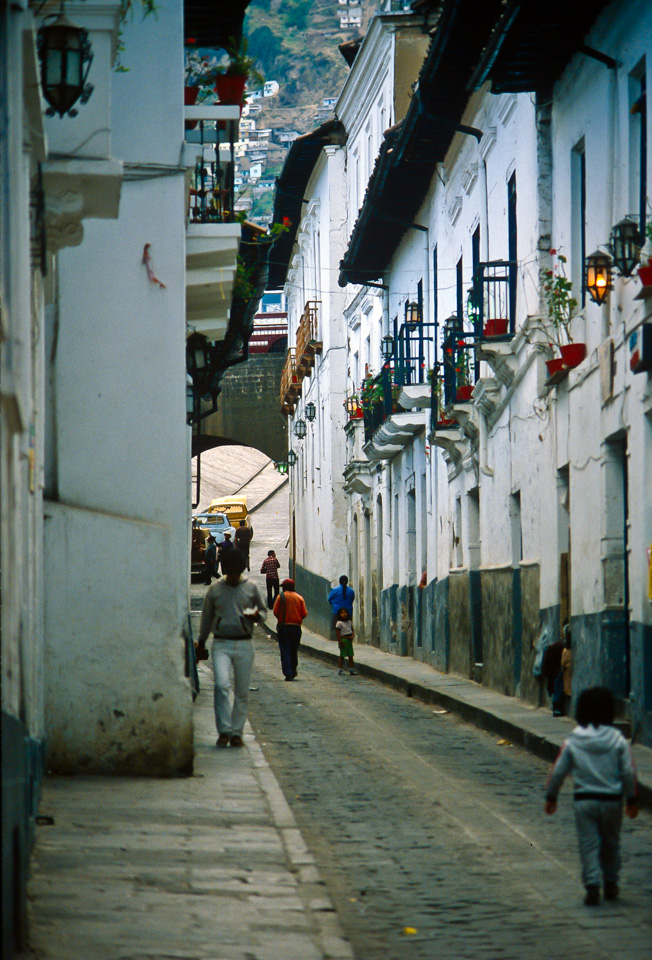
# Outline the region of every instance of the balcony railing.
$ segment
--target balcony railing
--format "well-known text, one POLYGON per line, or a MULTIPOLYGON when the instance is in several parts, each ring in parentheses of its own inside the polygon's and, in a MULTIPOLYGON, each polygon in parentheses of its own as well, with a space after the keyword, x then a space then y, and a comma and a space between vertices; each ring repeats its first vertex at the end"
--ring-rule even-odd
POLYGON ((281 388, 280 392, 281 410, 284 413, 292 413, 297 399, 301 394, 301 381, 296 369, 296 351, 292 348, 288 350, 284 368, 281 377, 281 388))
POLYGON ((319 336, 319 309, 321 305, 320 301, 307 301, 297 330, 296 347, 297 368, 300 375, 309 375, 314 363, 315 356, 322 353, 323 344, 319 336))
POLYGON ((210 223, 235 222, 234 202, 235 143, 238 138, 237 106, 203 105, 185 107, 186 125, 185 139, 190 143, 197 144, 200 148, 192 178, 189 215, 191 222, 210 223))
POLYGON ((469 293, 469 319, 473 321, 474 333, 477 339, 500 336, 514 336, 515 330, 517 261, 498 261, 479 262, 474 273, 473 284, 469 293))

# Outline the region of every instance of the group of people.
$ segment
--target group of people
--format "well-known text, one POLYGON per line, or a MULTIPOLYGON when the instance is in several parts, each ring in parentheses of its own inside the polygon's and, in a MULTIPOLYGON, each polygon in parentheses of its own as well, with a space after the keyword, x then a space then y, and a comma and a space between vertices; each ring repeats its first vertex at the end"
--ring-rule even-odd
MULTIPOLYGON (((614 727, 615 703, 613 695, 607 688, 595 687, 583 691, 578 698, 576 711, 577 725, 568 737, 551 772, 546 789, 545 813, 552 815, 556 811, 558 794, 565 777, 571 773, 574 783, 574 809, 586 906, 598 906, 602 890, 605 900, 615 900, 619 897, 620 837, 623 808, 631 819, 638 814, 637 786, 629 748, 623 735, 614 727)), ((197 659, 209 659, 205 641, 213 634, 214 705, 219 747, 242 747, 249 688, 254 656, 252 636, 255 624, 265 619, 267 608, 272 608, 277 622, 277 637, 284 680, 296 680, 302 624, 308 614, 304 599, 296 590, 294 581, 288 578, 278 585, 279 562, 271 549, 260 570, 267 576, 267 607, 255 583, 242 575, 249 567, 248 554, 233 548, 221 556, 223 576, 205 592, 197 647, 197 659), (233 703, 230 707, 231 671, 233 675, 233 703)), ((344 660, 348 660, 349 672, 354 675, 352 610, 355 594, 344 575, 328 597, 332 615, 331 627, 339 646, 338 673, 344 675, 344 660)), ((566 713, 565 689, 570 694, 570 657, 570 628, 548 673, 552 680, 551 692, 557 695, 555 712, 566 713)))
POLYGON ((225 532, 223 542, 218 545, 215 535, 209 534, 206 541, 206 547, 204 555, 204 575, 206 584, 210 585, 213 578, 219 578, 218 566, 221 570, 221 574, 225 575, 223 563, 225 557, 235 548, 245 556, 246 569, 250 571, 250 547, 252 535, 251 528, 241 519, 235 533, 235 542, 233 542, 230 531, 225 532))

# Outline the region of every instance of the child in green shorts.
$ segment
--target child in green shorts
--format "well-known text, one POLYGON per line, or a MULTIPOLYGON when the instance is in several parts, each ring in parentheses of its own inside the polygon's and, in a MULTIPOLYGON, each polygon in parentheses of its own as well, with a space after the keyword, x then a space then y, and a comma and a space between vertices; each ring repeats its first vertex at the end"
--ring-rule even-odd
POLYGON ((339 675, 345 675, 344 664, 344 658, 348 657, 349 673, 356 676, 356 670, 354 669, 353 648, 353 643, 354 631, 349 612, 346 608, 341 608, 335 626, 336 635, 339 646, 339 658, 338 662, 339 670, 339 675))

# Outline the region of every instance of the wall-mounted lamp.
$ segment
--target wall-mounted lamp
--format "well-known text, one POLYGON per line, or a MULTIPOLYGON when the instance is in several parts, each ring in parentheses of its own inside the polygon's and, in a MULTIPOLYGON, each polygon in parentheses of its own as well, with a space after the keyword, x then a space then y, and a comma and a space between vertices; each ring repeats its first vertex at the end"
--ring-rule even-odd
POLYGON ((614 266, 622 277, 629 277, 638 263, 641 244, 641 240, 638 223, 633 217, 627 216, 613 227, 610 235, 609 246, 613 259, 614 266))
POLYGON ((61 12, 52 23, 42 26, 38 31, 37 40, 40 63, 40 76, 43 95, 49 106, 45 113, 49 116, 77 116, 77 111, 72 109, 78 100, 82 103, 86 103, 92 94, 93 85, 86 83, 93 57, 87 31, 70 23, 61 12))
POLYGON ((205 336, 194 332, 186 341, 186 366, 188 374, 192 377, 195 390, 199 392, 204 392, 206 388, 205 380, 210 371, 209 366, 211 358, 212 349, 205 336))
POLYGON ((291 448, 287 455, 287 463, 289 467, 293 467, 297 462, 297 455, 291 448))
POLYGON ((395 347, 394 339, 391 335, 387 335, 382 338, 380 347, 382 356, 384 360, 388 360, 394 355, 395 347))
POLYGON ((316 417, 316 405, 311 401, 305 405, 305 414, 306 418, 309 422, 313 422, 316 417))
POLYGON ((585 286, 592 300, 601 306, 605 301, 609 292, 612 288, 612 261, 608 255, 599 251, 596 251, 586 258, 585 281, 585 286))
POLYGON ((306 437, 307 429, 305 421, 299 418, 294 425, 294 434, 298 439, 302 440, 306 437))
POLYGON ((278 461, 275 465, 276 469, 280 474, 285 475, 288 473, 288 461, 278 461))
POLYGON ((405 305, 405 322, 411 324, 417 324, 421 322, 420 310, 418 302, 414 301, 407 301, 405 305))
POLYGON ((461 319, 456 315, 451 315, 445 320, 444 327, 444 339, 455 338, 461 335, 463 331, 463 325, 461 319))

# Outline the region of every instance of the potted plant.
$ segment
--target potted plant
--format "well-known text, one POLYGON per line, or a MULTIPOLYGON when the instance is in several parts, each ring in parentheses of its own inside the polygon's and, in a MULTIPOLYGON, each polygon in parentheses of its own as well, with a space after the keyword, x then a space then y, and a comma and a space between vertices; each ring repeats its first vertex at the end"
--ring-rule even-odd
POLYGON ((566 257, 553 248, 549 251, 553 259, 552 268, 542 269, 540 273, 543 298, 545 303, 547 316, 555 332, 553 339, 560 351, 564 367, 575 367, 586 357, 586 344, 572 342, 570 328, 574 312, 578 304, 572 293, 573 284, 565 272, 566 257))
POLYGON ((242 103, 247 80, 251 78, 258 84, 264 83, 264 79, 255 67, 255 59, 248 54, 248 39, 244 36, 239 44, 232 38, 226 49, 229 57, 229 61, 226 67, 217 74, 215 88, 221 103, 235 105, 242 103))
POLYGON ((456 401, 464 402, 470 400, 472 395, 473 387, 470 382, 469 371, 469 362, 468 353, 465 347, 464 341, 460 340, 457 344, 457 353, 455 361, 455 371, 456 401))
POLYGON ((508 318, 492 318, 486 320, 483 331, 483 337, 493 337, 506 335, 508 331, 508 318))

